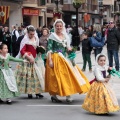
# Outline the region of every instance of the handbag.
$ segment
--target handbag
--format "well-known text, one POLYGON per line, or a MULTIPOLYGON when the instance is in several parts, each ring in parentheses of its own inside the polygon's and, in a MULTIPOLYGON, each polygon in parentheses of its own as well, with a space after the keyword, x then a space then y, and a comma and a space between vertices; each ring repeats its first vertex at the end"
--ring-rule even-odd
POLYGON ((95 37, 90 37, 90 43, 91 47, 103 47, 105 43, 105 37, 103 37, 102 36, 101 41, 96 40, 95 37))

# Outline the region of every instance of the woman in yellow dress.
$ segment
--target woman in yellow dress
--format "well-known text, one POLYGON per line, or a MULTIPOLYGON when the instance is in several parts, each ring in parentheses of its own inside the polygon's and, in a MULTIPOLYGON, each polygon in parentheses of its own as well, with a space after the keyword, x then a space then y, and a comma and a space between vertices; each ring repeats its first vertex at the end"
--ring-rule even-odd
POLYGON ((69 36, 67 35, 65 27, 65 23, 61 20, 63 19, 57 19, 54 24, 54 33, 51 33, 51 34, 48 39, 47 56, 46 70, 45 77, 45 90, 47 93, 48 91, 51 96, 51 100, 55 102, 60 102, 62 101, 58 99, 56 95, 62 96, 66 96, 66 101, 68 102, 72 102, 73 100, 71 97, 72 94, 81 93, 85 93, 89 91, 90 85, 88 80, 77 65, 74 65, 74 67, 68 58, 67 54, 67 50, 68 51, 72 50, 70 46, 69 36))
POLYGON ((97 63, 95 67, 94 73, 95 77, 95 81, 92 84, 90 90, 89 90, 82 106, 84 109, 92 113, 99 114, 104 114, 112 112, 118 111, 120 108, 118 104, 118 102, 114 93, 109 83, 109 81, 111 77, 108 73, 108 76, 105 68, 106 56, 102 54, 98 54, 96 58, 96 63, 97 63))

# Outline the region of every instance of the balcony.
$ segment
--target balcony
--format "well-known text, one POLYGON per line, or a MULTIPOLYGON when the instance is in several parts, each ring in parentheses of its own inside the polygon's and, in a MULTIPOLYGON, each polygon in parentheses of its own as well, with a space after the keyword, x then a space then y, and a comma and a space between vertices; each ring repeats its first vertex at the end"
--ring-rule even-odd
POLYGON ((108 0, 103 0, 103 5, 114 5, 114 0, 109 0, 109 3, 108 0))
POLYGON ((37 4, 37 0, 24 0, 23 3, 26 4, 37 4))
POLYGON ((23 2, 23 6, 28 7, 38 7, 38 1, 36 0, 24 0, 23 2))
MULTIPOLYGON (((87 4, 83 4, 81 7, 80 9, 79 7, 79 12, 83 12, 92 13, 98 14, 98 5, 87 4)), ((72 4, 64 4, 63 9, 63 11, 70 12, 68 11, 75 12, 75 9, 72 4)))
POLYGON ((14 2, 22 2, 26 0, 5 0, 3 1, 14 2))

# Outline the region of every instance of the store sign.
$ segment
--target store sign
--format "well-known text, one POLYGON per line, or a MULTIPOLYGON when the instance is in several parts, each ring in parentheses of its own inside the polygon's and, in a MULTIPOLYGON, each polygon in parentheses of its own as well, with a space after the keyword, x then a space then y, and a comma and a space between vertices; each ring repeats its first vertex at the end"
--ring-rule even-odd
POLYGON ((35 9, 27 8, 23 8, 22 10, 22 14, 25 15, 26 15, 39 16, 39 9, 35 9))

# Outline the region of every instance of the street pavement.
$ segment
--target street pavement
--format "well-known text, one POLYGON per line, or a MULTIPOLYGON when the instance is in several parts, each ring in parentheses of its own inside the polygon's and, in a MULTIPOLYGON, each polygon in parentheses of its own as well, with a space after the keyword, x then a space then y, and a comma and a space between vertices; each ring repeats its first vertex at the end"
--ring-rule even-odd
MULTIPOLYGON (((99 120, 103 119, 110 120, 119 120, 120 116, 120 113, 118 112, 112 113, 108 115, 95 115, 83 110, 81 106, 83 102, 86 95, 84 93, 83 95, 77 94, 72 96, 74 100, 73 103, 70 104, 66 103, 65 98, 64 96, 63 98, 59 97, 64 101, 61 103, 52 103, 52 102, 48 93, 43 93, 44 97, 45 98, 39 99, 37 99, 36 100, 35 95, 33 99, 29 99, 28 100, 27 95, 22 94, 20 97, 16 98, 13 99, 13 104, 11 105, 7 105, 6 103, 2 104, 0 104, 0 120, 99 120)), ((116 76, 117 77, 112 77, 112 79, 110 81, 113 88, 115 92, 119 102, 120 104, 120 79, 116 76)), ((75 60, 76 62, 79 66, 81 69, 83 63, 82 58, 81 51, 77 51, 77 56, 75 60)), ((84 72, 87 77, 88 77, 89 81, 93 79, 94 77, 93 73, 90 73, 87 65, 87 68, 85 72, 84 72)), ((95 62, 94 53, 90 56, 92 57, 92 62, 93 68, 94 70, 95 62)), ((11 64, 14 71, 15 69, 16 63, 11 62, 11 64)), ((103 53, 106 54, 106 48, 104 48, 103 53)), ((108 65, 108 62, 107 63, 108 65)))

